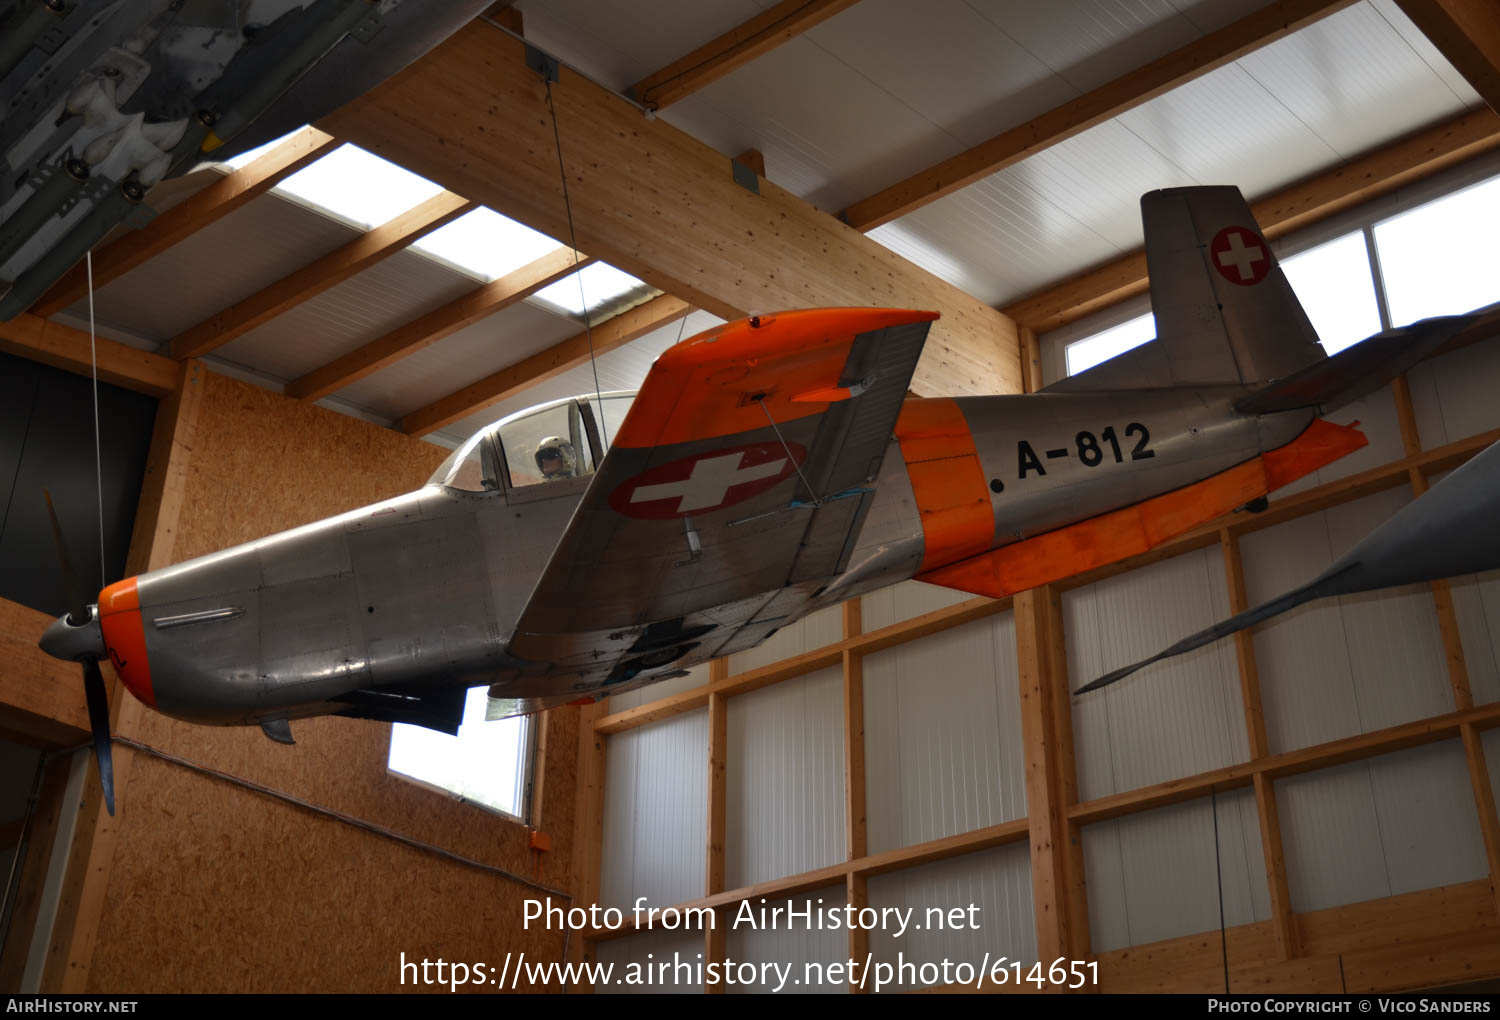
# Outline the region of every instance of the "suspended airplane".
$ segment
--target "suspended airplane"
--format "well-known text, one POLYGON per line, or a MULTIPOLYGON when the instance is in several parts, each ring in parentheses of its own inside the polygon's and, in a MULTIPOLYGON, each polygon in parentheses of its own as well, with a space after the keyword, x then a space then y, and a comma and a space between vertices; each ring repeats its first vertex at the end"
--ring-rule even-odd
POLYGON ((1141 200, 1158 340, 1039 395, 913 399, 906 392, 935 312, 878 309, 803 309, 731 322, 670 347, 653 365, 639 392, 563 399, 502 420, 458 447, 420 491, 114 584, 49 627, 41 646, 56 657, 84 662, 102 769, 108 765, 107 707, 97 663, 107 657, 134 696, 168 715, 209 724, 259 724, 270 738, 290 742, 290 719, 328 713, 457 730, 467 687, 488 685, 494 715, 513 714, 629 690, 760 643, 781 627, 821 607, 910 578, 998 597, 1141 552, 1315 470, 1367 442, 1358 430, 1316 419, 1316 412, 1373 388, 1446 337, 1445 326, 1388 337, 1369 349, 1379 357, 1328 358, 1235 187, 1155 191, 1141 200))
POLYGON ((1450 577, 1500 568, 1500 459, 1499 442, 1486 448, 1393 516, 1307 584, 1186 637, 1156 655, 1103 676, 1079 688, 1077 695, 1104 688, 1155 662, 1191 651, 1316 599, 1450 577))
POLYGON ((149 220, 146 193, 159 181, 186 173, 206 160, 227 160, 324 116, 414 60, 484 10, 489 0, 429 4, 388 0, 0 0, 0 177, 0 286, 11 285, 0 299, 0 320, 9 320, 33 304, 53 282, 119 223, 149 220))

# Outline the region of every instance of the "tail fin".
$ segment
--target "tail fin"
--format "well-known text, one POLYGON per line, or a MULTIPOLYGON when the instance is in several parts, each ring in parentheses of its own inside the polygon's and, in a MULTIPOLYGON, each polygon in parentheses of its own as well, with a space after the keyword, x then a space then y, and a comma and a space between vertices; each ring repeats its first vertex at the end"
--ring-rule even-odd
POLYGON ((1155 314, 1158 340, 1169 366, 1171 385, 1224 383, 1257 384, 1288 376, 1324 358, 1316 332, 1286 279, 1238 188, 1230 186, 1172 188, 1148 193, 1141 200, 1152 305, 1155 314))

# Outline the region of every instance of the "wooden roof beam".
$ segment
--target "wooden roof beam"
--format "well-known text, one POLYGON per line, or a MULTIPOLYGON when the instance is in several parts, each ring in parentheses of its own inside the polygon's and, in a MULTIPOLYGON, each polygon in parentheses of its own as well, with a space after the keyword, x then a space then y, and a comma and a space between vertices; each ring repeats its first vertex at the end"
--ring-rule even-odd
POLYGON ((594 259, 563 246, 516 270, 415 319, 288 383, 284 391, 286 395, 305 400, 320 399, 493 314, 518 302, 546 286, 590 264, 594 259))
MULTIPOLYGON (((1267 238, 1277 238, 1496 148, 1500 146, 1500 114, 1480 108, 1419 132, 1252 203, 1252 211, 1267 238)), ((1003 311, 1023 326, 1041 332, 1058 328, 1117 302, 1147 291, 1148 281, 1144 251, 1137 251, 1007 306, 1003 311)))
MULTIPOLYGON (((93 286, 97 290, 198 231, 229 214, 315 160, 339 143, 335 138, 311 126, 155 218, 144 227, 126 233, 93 254, 93 286)), ((42 296, 32 310, 44 318, 50 317, 86 295, 89 285, 83 265, 76 265, 42 296)))
POLYGON ((177 390, 181 368, 168 358, 102 337, 96 338, 91 350, 90 335, 86 332, 27 313, 22 313, 9 322, 0 322, 0 350, 84 376, 91 376, 96 354, 99 380, 157 398, 177 390))
POLYGON ((177 335, 169 343, 170 356, 177 360, 200 357, 333 287, 403 249, 415 241, 477 207, 459 195, 444 191, 402 214, 356 238, 298 270, 177 335))
POLYGON ((636 83, 629 91, 636 100, 650 109, 660 110, 692 94, 760 56, 798 36, 854 4, 858 0, 784 0, 636 83))
POLYGON ((576 335, 405 416, 397 424, 398 429, 414 436, 424 436, 486 408, 527 388, 636 339, 655 329, 684 317, 693 309, 685 302, 669 295, 663 295, 620 313, 576 335))
POLYGON ((1397 0, 1399 6, 1470 84, 1492 110, 1500 113, 1500 7, 1491 0, 1397 0))
POLYGON ((1162 94, 1351 5, 1355 0, 1280 0, 1098 88, 849 206, 840 216, 853 227, 865 232, 913 211, 1138 106, 1162 94))
MULTIPOLYGON (((1020 392, 1020 353, 1014 324, 999 312, 766 180, 756 195, 735 183, 727 157, 564 66, 549 92, 564 160, 577 247, 694 306, 728 319, 783 309, 828 306, 907 307, 939 311, 912 386, 923 395, 1020 392)), ((487 22, 469 22, 421 59, 319 123, 324 129, 547 235, 571 240, 546 82, 525 65, 525 44, 487 22)))

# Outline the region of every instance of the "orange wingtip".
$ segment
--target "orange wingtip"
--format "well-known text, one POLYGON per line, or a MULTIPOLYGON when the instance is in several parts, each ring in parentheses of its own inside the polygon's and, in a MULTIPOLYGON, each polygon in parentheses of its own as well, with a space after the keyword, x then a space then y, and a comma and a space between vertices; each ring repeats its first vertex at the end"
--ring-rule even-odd
POLYGON ((768 414, 779 424, 824 412, 829 404, 851 395, 838 384, 856 335, 884 328, 937 319, 937 312, 903 309, 829 308, 796 310, 738 320, 707 331, 671 347, 658 358, 613 441, 618 447, 643 448, 733 435, 766 427, 768 414))
POLYGON ((1148 500, 917 575, 918 580, 997 599, 1136 556, 1320 468, 1368 443, 1364 435, 1353 428, 1317 419, 1293 442, 1201 481, 1148 500))

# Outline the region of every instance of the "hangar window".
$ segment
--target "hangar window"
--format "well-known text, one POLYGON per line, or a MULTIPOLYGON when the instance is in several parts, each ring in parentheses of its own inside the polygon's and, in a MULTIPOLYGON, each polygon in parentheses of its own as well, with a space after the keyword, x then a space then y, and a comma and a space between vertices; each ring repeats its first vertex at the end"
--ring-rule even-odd
POLYGON ((1332 355, 1382 330, 1365 232, 1356 231, 1281 261, 1282 269, 1317 333, 1326 352, 1332 355))
POLYGON ((1155 316, 1149 312, 1103 331, 1070 344, 1066 347, 1066 369, 1069 376, 1076 374, 1115 357, 1155 338, 1155 316))
POLYGON ((532 760, 533 727, 528 716, 486 722, 485 716, 488 703, 487 688, 477 686, 468 692, 463 719, 456 737, 415 725, 393 724, 388 765, 390 770, 415 781, 446 791, 462 799, 525 821, 532 760))
POLYGON ((1500 178, 1495 178, 1417 207, 1375 225, 1373 229, 1393 325, 1403 325, 1425 317, 1462 313, 1500 300, 1500 275, 1495 272, 1494 234, 1500 226, 1500 178))

